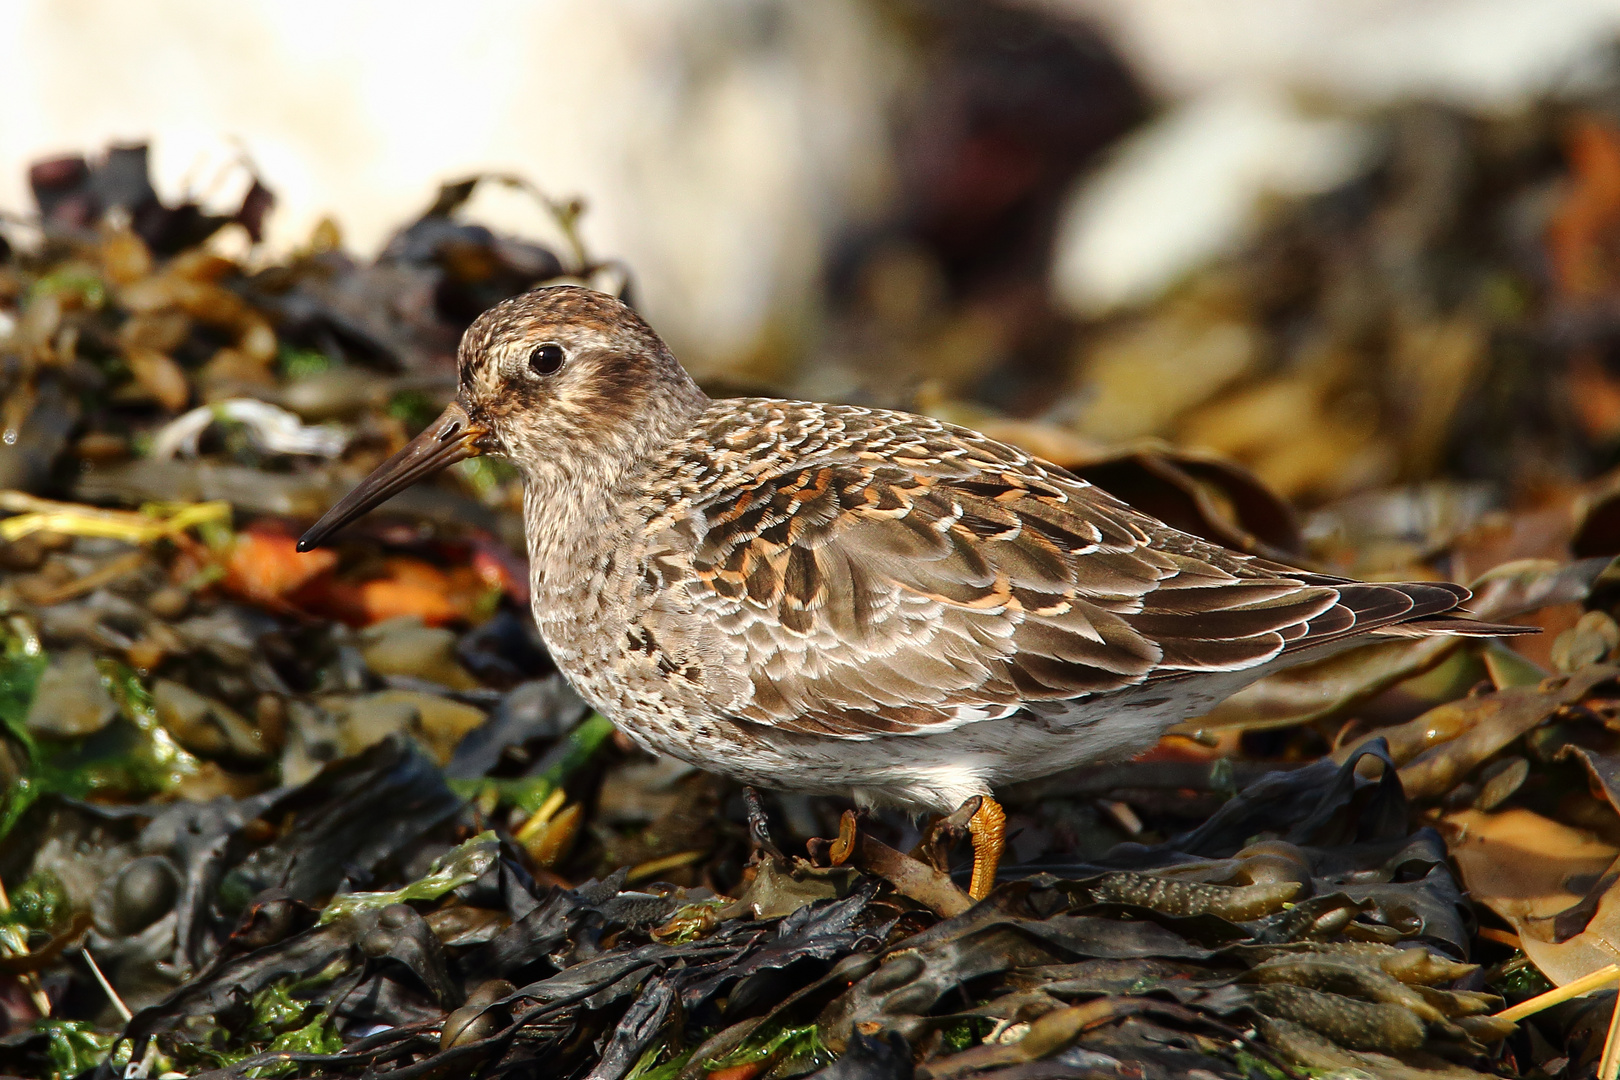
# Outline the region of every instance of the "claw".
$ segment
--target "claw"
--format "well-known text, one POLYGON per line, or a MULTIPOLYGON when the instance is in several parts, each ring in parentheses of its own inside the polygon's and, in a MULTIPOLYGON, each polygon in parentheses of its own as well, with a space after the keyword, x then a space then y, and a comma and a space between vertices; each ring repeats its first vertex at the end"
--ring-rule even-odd
POLYGON ((981 796, 980 805, 967 824, 974 848, 974 864, 968 893, 975 901, 984 899, 993 887, 1005 843, 1006 827, 1006 815, 1000 804, 989 795, 981 796))

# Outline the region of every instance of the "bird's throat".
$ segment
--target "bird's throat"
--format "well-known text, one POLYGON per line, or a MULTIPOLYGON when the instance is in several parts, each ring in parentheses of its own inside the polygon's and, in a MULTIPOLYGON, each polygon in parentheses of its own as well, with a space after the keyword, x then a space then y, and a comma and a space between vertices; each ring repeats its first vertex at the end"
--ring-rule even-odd
POLYGON ((519 463, 524 476, 524 518, 537 616, 542 604, 568 605, 578 602, 577 590, 601 571, 605 561, 624 550, 643 521, 642 496, 650 475, 660 468, 670 446, 686 434, 710 402, 693 384, 692 393, 649 415, 623 418, 609 430, 598 429, 590 446, 565 440, 550 453, 519 463))

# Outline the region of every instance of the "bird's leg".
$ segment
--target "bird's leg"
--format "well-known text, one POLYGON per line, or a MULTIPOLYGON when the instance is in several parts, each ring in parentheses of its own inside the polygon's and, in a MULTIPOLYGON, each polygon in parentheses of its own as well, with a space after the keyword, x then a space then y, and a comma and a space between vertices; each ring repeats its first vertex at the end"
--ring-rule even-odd
POLYGON ((771 838, 768 818, 761 796, 757 789, 749 785, 745 785, 742 791, 750 833, 751 847, 757 852, 763 852, 767 857, 780 861, 786 858, 771 838))
POLYGON ((974 849, 974 862, 968 893, 975 901, 984 899, 992 889, 1004 847, 1006 830, 1006 815, 1000 804, 991 796, 983 795, 978 809, 969 821, 968 826, 974 849))

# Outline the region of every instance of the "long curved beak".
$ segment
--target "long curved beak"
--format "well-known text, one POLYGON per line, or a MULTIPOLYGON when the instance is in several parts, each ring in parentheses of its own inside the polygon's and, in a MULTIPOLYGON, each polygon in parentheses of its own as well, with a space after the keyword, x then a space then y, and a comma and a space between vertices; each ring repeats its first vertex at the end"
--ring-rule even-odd
POLYGON ((448 406, 438 418, 404 447, 380 465, 322 517, 298 540, 297 551, 306 552, 320 545, 341 528, 404 489, 454 463, 483 453, 482 441, 488 434, 487 429, 474 423, 463 405, 458 401, 448 406))

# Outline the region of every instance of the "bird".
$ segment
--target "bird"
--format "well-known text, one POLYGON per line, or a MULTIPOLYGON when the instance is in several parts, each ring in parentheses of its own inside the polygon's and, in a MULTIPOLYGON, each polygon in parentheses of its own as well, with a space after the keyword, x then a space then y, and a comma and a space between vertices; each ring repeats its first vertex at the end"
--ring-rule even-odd
POLYGON ((618 297, 561 284, 524 293, 481 313, 464 334, 457 353, 458 395, 439 418, 363 480, 299 539, 304 552, 409 485, 469 456, 502 454, 522 476, 533 618, 554 663, 579 693, 638 745, 757 787, 849 795, 858 803, 949 815, 979 800, 967 824, 974 855, 968 893, 981 900, 994 886, 1007 826, 995 789, 1089 762, 1129 757, 1261 676, 1371 640, 1447 634, 1497 636, 1527 629, 1476 622, 1460 611, 1470 591, 1449 582, 1369 583, 1307 571, 1214 544, 1149 516, 1057 465, 965 427, 895 410, 756 397, 710 399, 645 320, 618 297))

